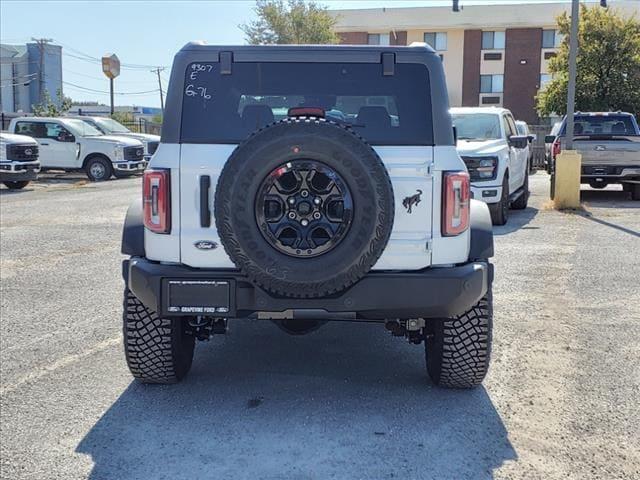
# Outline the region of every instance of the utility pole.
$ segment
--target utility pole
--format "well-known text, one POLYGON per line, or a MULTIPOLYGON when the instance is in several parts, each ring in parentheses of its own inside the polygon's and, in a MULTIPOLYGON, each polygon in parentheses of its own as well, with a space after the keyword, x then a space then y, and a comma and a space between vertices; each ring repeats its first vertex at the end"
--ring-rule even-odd
POLYGON ((579 13, 579 0, 572 0, 571 27, 569 55, 569 75, 568 84, 567 107, 566 145, 566 150, 573 150, 574 121, 575 99, 576 76, 577 64, 578 35, 579 13))
POLYGON ((158 80, 160 97, 161 109, 162 113, 164 113, 164 103, 162 86, 160 72, 164 71, 164 67, 157 67, 156 69, 152 70, 152 72, 157 74, 158 80))
POLYGON ((52 42, 54 40, 43 38, 38 39, 32 37, 31 40, 35 42, 38 46, 40 55, 39 62, 39 70, 38 74, 39 88, 39 103, 42 104, 44 100, 44 62, 44 58, 45 48, 47 44, 52 42))

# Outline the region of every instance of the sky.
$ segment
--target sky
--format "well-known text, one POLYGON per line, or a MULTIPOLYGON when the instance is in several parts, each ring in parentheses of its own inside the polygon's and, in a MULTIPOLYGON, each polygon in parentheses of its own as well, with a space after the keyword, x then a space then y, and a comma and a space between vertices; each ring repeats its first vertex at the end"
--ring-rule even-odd
MULTIPOLYGON (((210 44, 244 44, 244 36, 238 25, 254 19, 254 1, 237 0, 163 1, 54 1, 2 0, 0 4, 0 39, 1 43, 24 44, 33 37, 53 39, 54 43, 63 46, 63 93, 75 100, 94 100, 108 104, 108 80, 102 73, 100 64, 96 60, 106 53, 116 53, 122 63, 121 74, 115 81, 116 105, 160 106, 157 75, 150 70, 155 66, 166 67, 161 76, 164 90, 168 81, 171 63, 174 55, 189 40, 203 40, 210 44)), ((331 9, 368 8, 451 5, 451 0, 391 0, 383 1, 353 0, 349 1, 321 0, 317 1, 331 9)), ((554 0, 460 0, 460 5, 510 3, 534 3, 554 0)))

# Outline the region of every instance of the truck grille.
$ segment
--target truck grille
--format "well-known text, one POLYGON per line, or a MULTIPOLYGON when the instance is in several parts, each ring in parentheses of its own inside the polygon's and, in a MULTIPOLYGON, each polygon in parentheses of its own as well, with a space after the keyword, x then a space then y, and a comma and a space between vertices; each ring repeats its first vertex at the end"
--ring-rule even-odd
POLYGON ((143 159, 144 155, 144 149, 143 145, 138 147, 125 147, 123 151, 124 156, 124 160, 129 161, 138 161, 143 159))
POLYGON ((30 145, 7 145, 7 159, 10 160, 24 162, 30 162, 38 160, 38 146, 30 145))
POLYGON ((151 141, 153 142, 148 142, 148 153, 149 155, 153 155, 156 151, 159 145, 159 142, 155 141, 151 141))

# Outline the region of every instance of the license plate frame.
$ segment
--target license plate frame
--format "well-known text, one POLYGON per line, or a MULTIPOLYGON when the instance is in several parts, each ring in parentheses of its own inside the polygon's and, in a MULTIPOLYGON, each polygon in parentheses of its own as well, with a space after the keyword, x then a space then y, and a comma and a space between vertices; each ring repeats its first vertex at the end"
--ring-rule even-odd
POLYGON ((165 308, 169 315, 201 315, 225 317, 232 314, 232 297, 234 281, 229 279, 165 279, 165 286, 166 297, 165 308))

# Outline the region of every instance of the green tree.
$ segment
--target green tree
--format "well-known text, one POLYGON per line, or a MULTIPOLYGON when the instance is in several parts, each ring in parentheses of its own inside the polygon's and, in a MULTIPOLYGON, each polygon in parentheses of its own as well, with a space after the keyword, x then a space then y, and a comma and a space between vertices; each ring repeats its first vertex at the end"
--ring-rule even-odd
POLYGON ((60 102, 60 106, 57 106, 53 101, 48 91, 44 90, 42 96, 44 100, 40 103, 32 106, 33 113, 35 116, 54 117, 60 116, 69 111, 73 103, 72 99, 63 95, 61 89, 57 89, 57 97, 60 102))
POLYGON ((258 19, 247 24, 240 25, 249 44, 259 45, 270 44, 336 44, 340 40, 335 32, 336 18, 329 13, 326 7, 320 6, 313 1, 295 0, 258 0, 255 9, 258 19))
MULTIPOLYGON (((598 6, 589 7, 582 5, 580 13, 580 20, 578 40, 579 46, 577 61, 576 94, 576 111, 610 111, 621 110, 635 112, 640 112, 640 23, 636 17, 623 17, 613 9, 605 9, 598 6)), ((556 57, 549 62, 549 71, 552 75, 552 79, 536 98, 538 112, 543 116, 553 113, 560 114, 566 113, 566 101, 568 85, 568 70, 570 18, 566 12, 557 18, 559 30, 565 37, 556 57)))

